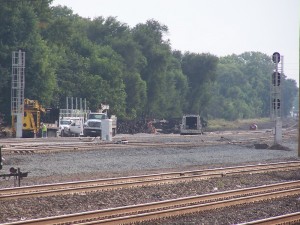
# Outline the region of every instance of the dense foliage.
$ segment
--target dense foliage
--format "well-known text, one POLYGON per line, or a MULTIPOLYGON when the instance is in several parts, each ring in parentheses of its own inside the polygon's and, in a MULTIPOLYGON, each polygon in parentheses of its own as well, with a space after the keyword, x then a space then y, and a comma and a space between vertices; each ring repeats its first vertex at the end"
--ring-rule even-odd
MULTIPOLYGON (((169 42, 163 38, 168 31, 168 27, 154 20, 150 20, 143 24, 138 24, 132 28, 113 17, 104 18, 100 17, 93 19, 83 18, 73 13, 71 9, 61 6, 51 7, 51 0, 32 1, 28 0, 1 0, 0 13, 0 112, 5 114, 8 119, 10 114, 11 62, 11 52, 20 49, 26 52, 25 98, 38 99, 44 106, 64 108, 66 97, 72 97, 86 98, 89 109, 96 110, 102 102, 109 104, 112 113, 123 119, 135 119, 140 117, 163 118, 181 117, 183 113, 198 113, 211 118, 222 118, 230 120, 241 118, 266 117, 270 115, 270 78, 274 66, 269 56, 259 52, 246 52, 240 55, 232 55, 220 58, 208 53, 197 53, 173 51, 169 42)), ((287 79, 283 76, 283 111, 284 115, 288 115, 298 90, 295 80, 287 79)))

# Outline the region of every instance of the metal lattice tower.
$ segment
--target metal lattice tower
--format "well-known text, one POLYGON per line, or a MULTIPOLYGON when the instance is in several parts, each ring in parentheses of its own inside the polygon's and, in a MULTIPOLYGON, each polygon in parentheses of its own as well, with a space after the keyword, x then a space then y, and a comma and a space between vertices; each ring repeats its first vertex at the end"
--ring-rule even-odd
POLYGON ((16 51, 12 52, 12 73, 11 94, 11 109, 12 121, 13 129, 16 134, 16 137, 22 137, 22 120, 24 112, 24 99, 25 77, 25 52, 20 51, 16 51))

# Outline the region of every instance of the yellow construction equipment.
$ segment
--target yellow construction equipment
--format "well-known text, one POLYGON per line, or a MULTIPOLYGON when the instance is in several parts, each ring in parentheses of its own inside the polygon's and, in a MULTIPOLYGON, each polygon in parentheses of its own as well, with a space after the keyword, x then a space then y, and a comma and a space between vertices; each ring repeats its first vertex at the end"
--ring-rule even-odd
MULTIPOLYGON (((42 107, 37 100, 24 99, 24 114, 22 120, 23 127, 22 130, 22 137, 36 137, 36 136, 39 132, 41 120, 41 114, 46 113, 46 109, 42 107)), ((16 116, 12 116, 12 130, 14 137, 16 133, 15 125, 16 121, 16 116)))

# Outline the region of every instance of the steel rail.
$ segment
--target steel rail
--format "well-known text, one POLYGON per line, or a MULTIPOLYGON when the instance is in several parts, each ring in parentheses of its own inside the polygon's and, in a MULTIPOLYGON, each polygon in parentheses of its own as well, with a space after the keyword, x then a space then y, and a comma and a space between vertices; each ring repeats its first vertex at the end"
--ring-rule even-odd
POLYGON ((92 150, 108 148, 123 148, 128 147, 123 145, 111 143, 92 143, 94 144, 89 143, 85 143, 77 144, 78 143, 71 145, 70 144, 66 145, 59 144, 32 146, 24 146, 10 147, 6 147, 2 148, 3 153, 8 154, 13 154, 44 153, 49 153, 66 151, 83 150, 92 150))
POLYGON ((240 225, 272 225, 276 224, 278 225, 295 224, 299 224, 300 222, 300 212, 295 212, 297 213, 292 213, 279 216, 258 220, 245 223, 237 224, 240 225))
POLYGON ((175 209, 163 210, 164 211, 155 212, 140 214, 132 216, 126 216, 118 218, 108 219, 98 221, 86 222, 77 224, 79 225, 83 225, 83 224, 87 225, 96 224, 104 224, 108 225, 113 224, 121 224, 141 222, 145 221, 152 220, 169 217, 195 213, 208 210, 212 210, 226 207, 256 202, 265 200, 269 199, 273 199, 283 197, 294 195, 300 195, 300 188, 291 190, 274 192, 265 194, 261 194, 253 196, 243 197, 240 198, 227 200, 211 203, 183 207, 175 209))
POLYGON ((180 215, 197 212, 225 207, 235 205, 242 204, 283 197, 291 195, 295 195, 300 193, 300 181, 294 181, 292 182, 288 182, 242 189, 235 190, 215 193, 169 200, 158 202, 129 206, 80 213, 43 218, 17 222, 9 223, 13 225, 20 224, 26 225, 31 224, 46 224, 109 224, 122 224, 139 222, 178 215, 180 215))
MULTIPOLYGON (((50 153, 63 151, 84 150, 92 150, 99 149, 99 147, 103 148, 144 147, 160 147, 164 148, 169 147, 191 147, 206 146, 230 144, 247 145, 252 143, 258 140, 262 141, 268 139, 270 135, 263 131, 251 132, 247 131, 229 132, 209 135, 205 137, 203 141, 198 139, 193 138, 189 141, 179 142, 172 142, 158 141, 154 142, 153 137, 124 137, 130 141, 126 144, 118 143, 117 142, 123 139, 120 137, 115 137, 113 142, 106 142, 93 138, 74 138, 70 137, 66 138, 59 138, 37 139, 23 140, 19 144, 20 140, 10 139, 2 139, 3 146, 2 151, 6 154, 21 154, 44 153, 50 153), (236 138, 240 135, 244 135, 247 134, 248 138, 246 139, 231 139, 233 134, 236 138), (250 138, 252 136, 256 136, 259 134, 266 134, 267 136, 262 136, 250 138), (222 140, 215 140, 218 136, 222 140), (143 139, 142 141, 138 141, 139 139, 143 139)), ((181 137, 180 135, 176 136, 173 135, 172 138, 181 137)), ((168 135, 162 136, 168 138, 168 135)))
POLYGON ((137 187, 155 185, 159 185, 165 183, 171 183, 195 180, 200 180, 233 175, 244 173, 260 173, 269 171, 288 170, 296 169, 300 167, 300 161, 292 161, 288 162, 252 165, 211 169, 177 172, 144 175, 140 176, 119 177, 115 178, 102 179, 82 181, 49 184, 0 189, 0 200, 24 198, 42 196, 46 196, 68 194, 95 191, 112 190, 116 189, 137 187))
MULTIPOLYGON (((6 149, 22 147, 22 146, 27 147, 33 146, 36 147, 48 145, 67 145, 102 144, 114 144, 114 142, 104 142, 97 138, 81 137, 61 137, 59 138, 47 138, 46 140, 41 138, 27 139, 0 139, 0 142, 4 145, 3 148, 6 149)), ((155 136, 148 137, 142 136, 136 136, 114 137, 113 140, 117 142, 126 139, 130 140, 128 144, 132 143, 133 144, 154 143, 152 142, 155 141, 155 137, 159 137, 158 138, 157 142, 153 142, 158 144, 166 141, 159 141, 161 137, 166 138, 170 137, 175 138, 181 138, 181 135, 167 135, 155 136), (143 139, 140 142, 139 139, 143 139)), ((247 137, 259 134, 266 134, 266 132, 262 131, 253 132, 245 131, 231 132, 215 134, 204 136, 205 141, 216 141, 215 138, 232 134, 237 135, 243 135, 247 134, 247 137)), ((191 141, 196 141, 193 143, 201 143, 198 137, 193 136, 191 141)), ((190 143, 185 141, 179 143, 190 143)), ((256 138, 252 138, 251 140, 256 140, 256 138)), ((169 142, 170 146, 173 142, 169 142)), ((247 140, 241 140, 244 141, 249 141, 247 140)))
POLYGON ((206 141, 205 143, 199 142, 187 142, 165 143, 143 143, 145 142, 137 143, 120 144, 114 143, 95 143, 92 145, 89 143, 69 145, 60 145, 62 144, 52 145, 40 146, 32 147, 34 146, 28 147, 21 146, 19 147, 5 147, 2 149, 3 153, 8 154, 12 154, 45 153, 49 153, 65 151, 82 150, 94 150, 108 148, 126 148, 149 147, 159 147, 163 148, 178 147, 187 147, 210 146, 223 145, 227 143, 225 142, 206 141))

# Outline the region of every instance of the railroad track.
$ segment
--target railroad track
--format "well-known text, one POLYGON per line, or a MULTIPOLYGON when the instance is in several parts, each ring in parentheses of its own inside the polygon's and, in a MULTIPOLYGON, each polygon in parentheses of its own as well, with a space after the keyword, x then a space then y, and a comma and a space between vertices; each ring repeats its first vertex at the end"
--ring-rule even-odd
POLYGON ((192 142, 171 142, 167 143, 157 142, 149 143, 151 142, 141 142, 135 141, 124 144, 115 142, 105 142, 86 142, 64 143, 46 143, 23 145, 25 144, 7 146, 3 147, 2 151, 4 155, 19 154, 38 154, 36 153, 42 154, 59 152, 68 151, 96 150, 102 149, 132 148, 148 147, 171 148, 185 147, 185 148, 189 147, 208 146, 213 146, 226 144, 229 142, 219 141, 192 142))
POLYGON ((253 221, 245 223, 239 224, 240 225, 267 225, 280 224, 284 225, 285 224, 299 224, 300 222, 300 212, 295 212, 297 213, 292 213, 284 215, 276 216, 277 217, 272 217, 260 220, 253 221))
POLYGON ((101 149, 114 147, 115 148, 119 148, 126 147, 123 145, 115 144, 111 142, 102 142, 101 143, 99 139, 93 139, 93 141, 85 141, 75 140, 75 138, 72 142, 69 138, 66 142, 59 142, 55 139, 45 142, 19 143, 9 144, 3 145, 2 149, 2 153, 5 155, 16 154, 25 154, 48 153, 52 153, 65 151, 88 150, 101 149))
POLYGON ((289 162, 273 163, 267 164, 251 165, 210 169, 187 171, 166 173, 124 177, 104 179, 93 180, 73 182, 59 183, 42 185, 38 185, 21 187, 0 189, 0 200, 16 199, 23 198, 44 196, 48 196, 78 193, 96 191, 112 190, 116 189, 138 187, 154 185, 158 185, 166 183, 172 183, 195 180, 200 180, 245 173, 261 173, 270 171, 289 170, 298 169, 300 166, 300 161, 291 161, 289 162))
MULTIPOLYGON (((237 141, 223 138, 219 140, 210 140, 190 142, 164 142, 166 143, 158 142, 140 142, 136 141, 130 142, 126 142, 126 144, 115 142, 86 142, 64 143, 43 143, 39 144, 19 145, 14 145, 6 146, 2 148, 2 152, 4 155, 19 154, 43 154, 60 152, 67 151, 75 151, 92 150, 107 149, 132 148, 137 148, 146 147, 153 148, 151 147, 162 148, 189 148, 202 146, 212 146, 228 144, 233 144, 247 146, 256 142, 257 142, 257 139, 253 139, 241 140, 237 141)), ((264 139, 260 137, 261 141, 264 139)))
MULTIPOLYGON (((151 203, 100 210, 67 215, 30 220, 11 223, 12 225, 21 224, 27 225, 32 224, 38 225, 55 224, 124 224, 155 220, 195 213, 243 204, 247 204, 262 201, 296 195, 300 195, 300 181, 295 181, 291 182, 287 182, 261 186, 208 194, 182 198, 163 201, 151 203)), ((293 221, 297 217, 299 220, 299 215, 294 215, 293 221)))
MULTIPOLYGON (((162 148, 171 147, 192 147, 231 144, 246 146, 259 142, 268 142, 272 136, 272 134, 263 130, 257 131, 235 131, 215 133, 208 133, 207 135, 199 136, 186 136, 185 141, 163 141, 159 139, 162 137, 168 139, 169 136, 173 139, 177 137, 182 139, 182 136, 178 135, 167 135, 133 136, 114 137, 113 142, 107 142, 103 141, 98 138, 94 138, 84 137, 80 138, 70 137, 50 138, 44 139, 40 138, 30 139, 0 139, 0 146, 2 145, 2 151, 3 155, 20 154, 52 153, 66 151, 95 150, 99 149, 114 148, 158 147, 162 148), (127 140, 126 145, 122 140, 127 140)), ((289 135, 289 131, 285 131, 284 138, 289 135)))
POLYGON ((92 150, 112 148, 126 148, 149 147, 158 147, 162 148, 173 147, 195 147, 201 145, 201 146, 216 145, 224 144, 224 143, 212 141, 206 141, 205 143, 189 142, 182 142, 160 143, 139 142, 137 141, 131 142, 124 144, 116 142, 105 142, 98 140, 94 142, 79 142, 75 141, 72 143, 46 143, 22 144, 4 145, 2 151, 4 155, 17 154, 27 154, 46 153, 50 153, 66 151, 87 150, 92 150))

